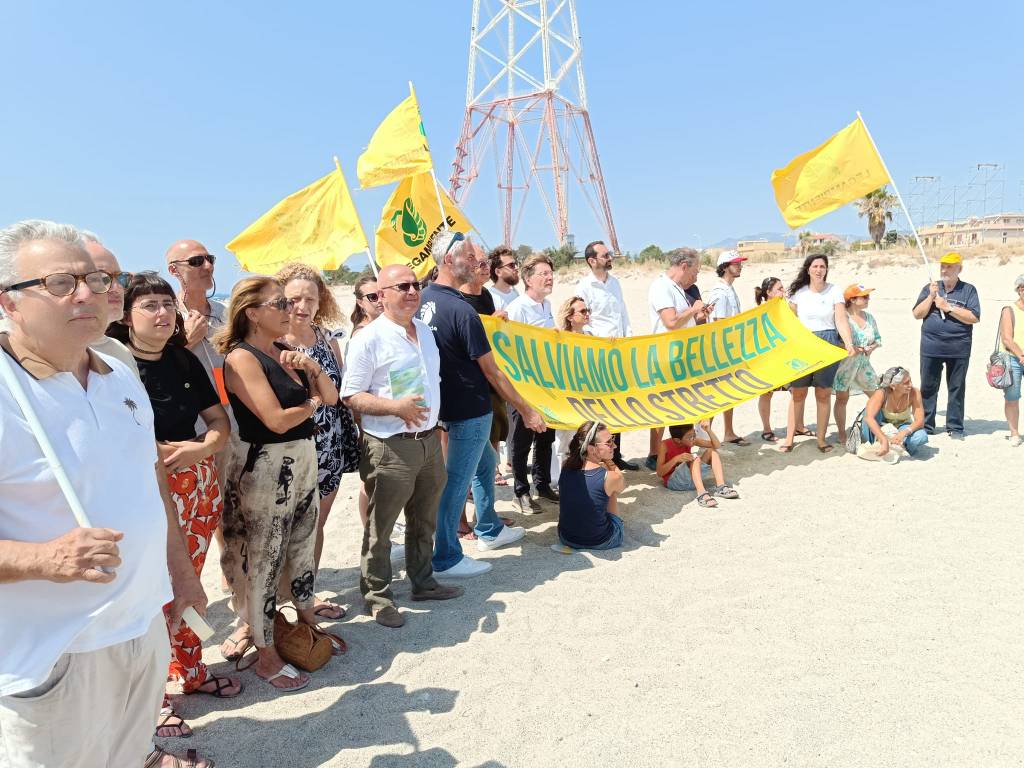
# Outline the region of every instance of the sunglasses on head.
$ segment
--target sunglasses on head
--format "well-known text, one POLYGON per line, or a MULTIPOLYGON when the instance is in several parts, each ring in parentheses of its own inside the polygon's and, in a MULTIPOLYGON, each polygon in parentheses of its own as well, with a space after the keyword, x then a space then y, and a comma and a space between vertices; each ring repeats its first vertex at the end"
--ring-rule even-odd
POLYGON ((421 289, 421 284, 418 282, 402 282, 388 286, 384 286, 380 287, 380 290, 393 289, 397 290, 402 293, 419 292, 421 289))
POLYGON ((108 292, 114 280, 110 273, 100 270, 85 274, 55 273, 39 278, 24 281, 7 286, 2 292, 19 290, 39 285, 52 295, 56 297, 65 297, 73 294, 80 283, 84 282, 93 294, 104 294, 108 292))
POLYGON ((451 240, 445 251, 444 256, 448 255, 452 248, 457 242, 463 241, 467 238, 462 232, 455 231, 451 240))
POLYGON ((215 265, 216 257, 211 254, 199 254, 183 260, 172 261, 171 264, 186 264, 197 269, 203 265, 204 261, 208 261, 211 266, 215 265))

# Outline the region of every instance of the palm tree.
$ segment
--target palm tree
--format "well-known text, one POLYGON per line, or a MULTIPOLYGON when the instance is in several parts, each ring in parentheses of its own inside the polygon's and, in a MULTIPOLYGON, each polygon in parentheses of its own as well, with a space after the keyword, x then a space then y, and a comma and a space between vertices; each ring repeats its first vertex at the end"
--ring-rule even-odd
POLYGON ((879 250, 886 231, 886 222, 893 219, 892 209, 896 206, 898 199, 887 191, 888 187, 884 186, 869 193, 857 201, 859 217, 867 216, 869 233, 875 245, 875 249, 879 250))
POLYGON ((813 233, 809 230, 804 230, 798 233, 799 243, 799 249, 801 257, 806 257, 809 249, 809 241, 813 238, 813 233))

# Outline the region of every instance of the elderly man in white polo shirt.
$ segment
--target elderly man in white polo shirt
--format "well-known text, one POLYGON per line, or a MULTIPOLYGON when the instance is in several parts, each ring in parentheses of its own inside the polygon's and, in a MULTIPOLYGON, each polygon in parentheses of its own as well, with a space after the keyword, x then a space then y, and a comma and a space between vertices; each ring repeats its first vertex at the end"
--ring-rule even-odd
MULTIPOLYGON (((519 411, 509 405, 509 418, 510 426, 509 441, 514 480, 514 492, 517 506, 522 514, 529 515, 539 512, 533 505, 530 494, 530 483, 527 476, 527 466, 531 446, 535 450, 531 474, 538 497, 557 502, 560 496, 551 486, 552 449, 556 433, 551 427, 537 433, 527 427, 519 411)), ((525 293, 506 306, 509 320, 539 327, 554 329, 555 323, 550 303, 547 298, 553 290, 553 264, 550 258, 542 253, 534 253, 523 262, 521 272, 526 288, 525 293)))
POLYGON ((420 286, 412 270, 402 264, 384 266, 378 277, 384 312, 352 339, 348 348, 341 394, 347 406, 361 415, 365 443, 359 470, 369 499, 368 516, 362 544, 360 589, 376 622, 387 627, 400 628, 406 620, 396 607, 391 587, 392 573, 390 536, 399 514, 405 509, 405 561, 414 601, 452 599, 464 593, 461 587, 439 585, 434 578, 432 567, 433 542, 438 504, 448 478, 438 432, 440 401, 440 356, 431 328, 414 317, 420 306, 420 286))
MULTIPOLYGON (((614 255, 602 241, 593 241, 585 247, 584 256, 591 273, 581 278, 577 284, 576 294, 584 300, 590 312, 590 319, 587 329, 595 336, 607 338, 622 338, 632 335, 628 312, 619 281, 611 273, 614 255)), ((618 469, 635 471, 639 469, 638 465, 624 460, 621 455, 621 434, 615 434, 613 460, 618 469)))
MULTIPOLYGON (((170 600, 173 630, 188 605, 204 613, 206 599, 190 562, 158 459, 149 399, 139 380, 122 362, 87 349, 107 325, 110 274, 97 269, 73 226, 26 220, 0 231, 0 305, 10 321, 10 332, 0 337, 0 346, 49 439, 93 527, 80 528, 9 385, 0 383, 0 600, 0 751, 11 768, 142 765, 162 702, 169 648, 162 606, 170 600)), ((153 765, 171 764, 172 756, 155 751, 153 765)))
MULTIPOLYGON (((725 250, 717 257, 716 270, 719 280, 708 293, 707 299, 710 309, 709 321, 721 320, 738 315, 741 311, 740 301, 733 284, 742 272, 743 264, 747 259, 734 250, 725 250)), ((740 446, 749 446, 750 442, 735 433, 733 423, 733 408, 723 412, 724 430, 722 441, 740 446)))

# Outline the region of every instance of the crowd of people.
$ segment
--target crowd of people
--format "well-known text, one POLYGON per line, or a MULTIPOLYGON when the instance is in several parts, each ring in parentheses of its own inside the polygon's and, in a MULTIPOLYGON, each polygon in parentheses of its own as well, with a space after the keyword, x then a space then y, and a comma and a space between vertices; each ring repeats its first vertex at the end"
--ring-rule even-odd
MULTIPOLYGON (((407 621, 392 589, 394 562, 403 559, 413 602, 458 599, 464 588, 447 582, 486 574, 492 566, 465 553, 465 545, 487 552, 522 540, 526 530, 494 510, 502 443, 508 447, 516 509, 524 516, 557 511, 559 544, 570 551, 622 547, 625 529, 617 501, 629 473, 642 469, 622 456, 620 436, 594 420, 565 431, 552 430, 515 389, 495 361, 480 315, 608 339, 634 333, 610 249, 600 240, 585 246, 586 273, 556 314, 550 302, 556 266, 542 253, 521 263, 507 246, 488 253, 461 232, 441 231, 430 245, 438 270, 425 286, 407 266, 390 265, 356 283, 348 347, 339 344, 340 308, 318 271, 297 263, 234 284, 227 304, 214 299, 216 258, 197 240, 179 240, 166 250, 164 278, 156 270, 128 274, 98 236, 67 225, 25 220, 0 231, 0 303, 9 326, 0 343, 13 378, 0 386, 0 585, 5 652, 0 663, 0 742, 13 766, 82 765, 210 766, 192 751, 182 757, 153 746, 152 737, 188 737, 192 730, 173 708, 167 682, 185 694, 230 699, 244 690, 241 677, 214 675, 202 661, 202 640, 181 618, 188 607, 204 614, 207 600, 199 579, 214 539, 236 624, 220 650, 228 660, 248 659, 259 682, 286 694, 307 687, 312 676, 284 659, 276 644, 284 604, 338 655, 347 652, 344 640, 325 626, 346 616, 345 608, 316 594, 325 527, 344 472, 360 475, 359 513, 363 525, 359 587, 366 610, 380 626, 397 629, 407 621), (71 513, 78 503, 90 522, 71 513)), ((868 307, 873 289, 855 283, 843 290, 828 281, 828 257, 810 254, 787 289, 778 277, 766 277, 754 290, 755 303, 783 298, 811 333, 847 351, 843 360, 790 383, 786 433, 781 443, 769 420, 772 391, 759 397, 763 441, 789 453, 797 435, 811 436, 803 418, 808 389, 815 388, 815 443, 826 453, 831 418, 844 436, 850 393, 867 394, 867 405, 850 430, 879 457, 898 450, 917 457, 936 428, 936 402, 943 369, 949 398, 944 428, 956 440, 964 434, 964 393, 973 326, 981 319, 977 290, 959 279, 963 259, 952 252, 941 259, 941 279, 924 286, 911 312, 922 322, 920 388, 906 367, 890 367, 879 377, 871 361, 883 338, 868 307)), ((722 445, 749 446, 726 410, 720 438, 712 419, 651 430, 647 466, 670 492, 690 492, 702 508, 740 495, 728 481, 722 445)), ((746 259, 731 250, 717 257, 717 282, 705 301, 696 286, 700 254, 678 250, 649 290, 650 333, 662 333, 734 316, 744 310, 737 287, 746 259)), ((1004 392, 1011 444, 1019 446, 1018 409, 1024 354, 1024 281, 1016 280, 1017 301, 1001 311, 997 346, 1010 356, 1012 383, 1004 392)))

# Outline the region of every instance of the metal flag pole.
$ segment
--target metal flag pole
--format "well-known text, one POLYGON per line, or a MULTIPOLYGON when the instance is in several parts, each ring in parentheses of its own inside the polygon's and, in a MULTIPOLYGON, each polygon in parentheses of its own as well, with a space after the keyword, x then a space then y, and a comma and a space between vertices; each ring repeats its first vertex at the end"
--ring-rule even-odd
MULTIPOLYGON (((438 207, 442 217, 442 223, 445 229, 450 229, 443 203, 439 185, 435 174, 431 154, 431 169, 430 171, 435 190, 438 207)), ((419 114, 419 107, 412 81, 408 81, 411 96, 416 104, 417 111, 419 114)), ((420 124, 422 129, 423 124, 422 119, 422 114, 420 114, 420 124)), ((424 141, 426 141, 425 130, 423 128, 424 141)))
MULTIPOLYGON (((367 257, 371 270, 376 278, 378 275, 378 269, 375 261, 371 255, 368 244, 368 240, 362 227, 361 220, 358 219, 358 211, 355 211, 354 200, 352 200, 352 204, 363 235, 363 239, 367 244, 363 252, 367 257)), ((338 156, 334 154, 333 158, 337 171, 341 177, 342 181, 346 189, 348 189, 338 156)), ((351 192, 349 190, 349 196, 351 201, 351 192)))

